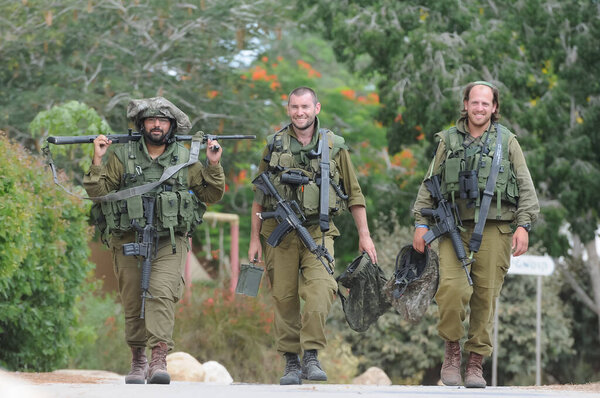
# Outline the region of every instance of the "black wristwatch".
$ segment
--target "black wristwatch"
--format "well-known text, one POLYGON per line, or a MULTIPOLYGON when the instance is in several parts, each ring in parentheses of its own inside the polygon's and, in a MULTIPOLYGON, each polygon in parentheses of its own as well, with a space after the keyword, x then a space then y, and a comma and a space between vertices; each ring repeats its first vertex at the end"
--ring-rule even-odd
POLYGON ((527 224, 520 225, 517 227, 521 227, 523 228, 529 233, 531 230, 531 224, 527 223, 527 224))

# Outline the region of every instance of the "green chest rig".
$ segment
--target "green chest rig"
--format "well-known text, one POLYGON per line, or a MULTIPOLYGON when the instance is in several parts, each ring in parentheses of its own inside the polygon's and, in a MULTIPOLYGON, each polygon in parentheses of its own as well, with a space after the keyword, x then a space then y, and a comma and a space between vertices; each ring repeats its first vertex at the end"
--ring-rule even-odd
POLYGON ((493 190, 493 195, 496 200, 497 216, 501 214, 501 202, 505 201, 513 205, 517 205, 518 197, 518 188, 515 174, 509 160, 509 141, 514 135, 502 125, 495 123, 496 129, 491 132, 491 127, 483 134, 479 142, 475 141, 468 146, 464 145, 464 136, 457 131, 456 126, 437 134, 436 137, 444 142, 446 149, 445 157, 441 165, 441 193, 452 203, 459 199, 469 200, 468 207, 475 207, 475 222, 478 222, 479 210, 481 204, 482 194, 485 190, 492 168, 493 161, 497 146, 497 131, 501 130, 501 159, 497 176, 493 190))
MULTIPOLYGON (((316 137, 323 133, 327 140, 327 146, 329 150, 329 179, 330 179, 328 200, 329 204, 329 215, 334 216, 347 209, 347 198, 341 186, 342 181, 339 169, 335 160, 336 156, 342 148, 346 148, 343 138, 326 129, 320 129, 309 145, 303 147, 296 139, 292 140, 290 135, 284 132, 290 127, 289 125, 267 138, 269 153, 265 159, 269 166, 270 179, 276 189, 285 200, 293 200, 297 202, 307 218, 309 224, 313 224, 318 217, 320 208, 320 191, 318 177, 321 171, 320 157, 311 157, 311 153, 317 149, 318 141, 316 137)), ((274 209, 276 201, 271 197, 266 206, 274 209)))
MULTIPOLYGON (((187 184, 188 168, 184 167, 163 182, 144 194, 155 198, 155 226, 159 236, 170 236, 173 249, 175 251, 175 234, 187 235, 201 222, 206 207, 189 189, 187 184)), ((118 191, 128 190, 159 181, 165 169, 188 162, 190 155, 190 151, 180 143, 173 143, 168 146, 165 153, 153 161, 144 151, 142 141, 117 146, 113 151, 124 167, 124 171, 118 191)), ((102 234, 102 238, 106 242, 110 234, 127 232, 132 230, 131 222, 135 221, 143 228, 146 224, 143 206, 142 195, 134 195, 119 200, 105 201, 95 204, 91 212, 102 234)))

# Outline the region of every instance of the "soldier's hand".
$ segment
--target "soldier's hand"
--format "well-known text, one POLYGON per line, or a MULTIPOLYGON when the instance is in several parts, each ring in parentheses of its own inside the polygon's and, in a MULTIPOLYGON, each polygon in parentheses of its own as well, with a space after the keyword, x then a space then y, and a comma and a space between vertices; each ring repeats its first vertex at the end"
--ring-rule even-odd
POLYGON ((377 255, 374 244, 370 236, 365 236, 367 237, 359 238, 359 252, 367 252, 370 258, 372 263, 377 264, 378 262, 377 255))
POLYGON ((222 148, 219 144, 217 140, 209 140, 211 139, 207 140, 207 145, 206 152, 207 158, 210 164, 214 165, 218 164, 222 155, 222 148))
POLYGON ((110 140, 104 135, 101 134, 93 140, 94 148, 94 153, 92 163, 94 165, 101 165, 103 156, 107 153, 108 147, 112 144, 112 140, 110 140))
POLYGON ((413 247, 416 251, 420 253, 424 253, 426 244, 424 239, 423 237, 428 231, 428 229, 424 227, 417 227, 415 230, 413 238, 413 247))
POLYGON ((516 257, 520 255, 525 253, 528 249, 528 236, 529 234, 526 229, 518 226, 513 235, 512 240, 512 246, 513 256, 516 257))
POLYGON ((261 239, 255 239, 251 238, 248 253, 248 257, 250 261, 250 262, 257 263, 262 263, 262 246, 260 240, 261 239))

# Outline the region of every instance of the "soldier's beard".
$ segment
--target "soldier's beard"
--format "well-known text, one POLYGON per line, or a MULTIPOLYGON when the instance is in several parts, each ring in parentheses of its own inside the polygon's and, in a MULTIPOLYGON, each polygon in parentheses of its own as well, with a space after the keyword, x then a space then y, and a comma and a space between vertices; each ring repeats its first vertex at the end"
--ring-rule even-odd
POLYGON ((150 145, 160 146, 165 144, 167 132, 166 132, 160 128, 157 127, 152 129, 148 132, 149 131, 144 131, 144 135, 147 140, 147 143, 152 144, 150 145), (160 132, 161 134, 159 135, 153 134, 153 132, 160 132))

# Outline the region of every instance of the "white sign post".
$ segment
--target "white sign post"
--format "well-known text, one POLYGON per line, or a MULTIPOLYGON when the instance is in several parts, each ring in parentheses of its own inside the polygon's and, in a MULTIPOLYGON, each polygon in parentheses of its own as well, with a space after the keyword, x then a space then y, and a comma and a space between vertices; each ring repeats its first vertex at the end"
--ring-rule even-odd
MULTIPOLYGON (((508 274, 533 275, 537 276, 537 302, 536 325, 536 386, 541 385, 541 314, 542 292, 542 276, 548 276, 553 273, 555 266, 554 262, 550 256, 521 255, 517 257, 512 257, 508 274)), ((492 385, 497 386, 497 358, 498 336, 498 301, 497 299, 494 324, 494 349, 493 354, 492 385)))

